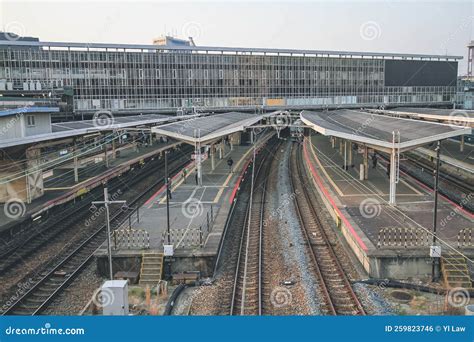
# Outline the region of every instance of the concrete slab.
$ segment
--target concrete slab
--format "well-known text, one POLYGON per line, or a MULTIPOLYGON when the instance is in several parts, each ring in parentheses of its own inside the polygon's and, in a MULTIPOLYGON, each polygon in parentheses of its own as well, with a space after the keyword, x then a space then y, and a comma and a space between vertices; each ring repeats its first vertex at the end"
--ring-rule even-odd
MULTIPOLYGON (((173 272, 199 270, 205 275, 211 275, 214 259, 217 255, 220 242, 225 224, 231 204, 242 175, 252 157, 253 146, 237 145, 232 150, 228 149, 222 160, 215 156, 215 167, 212 171, 210 158, 202 162, 202 186, 198 186, 195 178, 196 170, 193 161, 186 167, 187 173, 185 178, 182 171, 172 177, 171 182, 171 198, 169 202, 170 222, 170 241, 174 246, 175 251, 174 258, 183 262, 173 262, 173 272), (227 162, 230 157, 234 162, 231 173, 227 162)), ((140 257, 145 250, 163 252, 163 244, 167 242, 167 224, 165 187, 156 192, 140 209, 140 222, 135 224, 132 228, 146 230, 150 238, 150 249, 132 249, 122 248, 113 251, 114 263, 119 270, 137 268, 136 259, 140 257)), ((95 254, 99 259, 99 270, 104 262, 107 252, 104 244, 95 254)), ((255 147, 258 148, 270 138, 271 133, 260 138, 255 147)))
MULTIPOLYGON (((328 138, 318 134, 311 137, 311 144, 308 139, 305 144, 306 162, 309 168, 320 181, 315 185, 325 198, 327 206, 342 229, 347 240, 366 269, 373 276, 388 276, 387 269, 381 270, 378 261, 374 262, 371 258, 399 258, 421 256, 423 265, 421 273, 428 271, 426 265, 430 265, 429 248, 432 239, 433 201, 432 191, 422 186, 405 174, 401 174, 401 180, 397 187, 397 203, 395 207, 388 205, 388 196, 389 180, 387 175, 385 162, 380 160, 376 168, 369 167, 369 180, 359 181, 359 165, 362 161, 362 156, 353 151, 353 163, 355 167, 350 167, 346 172, 343 168, 343 158, 337 145, 333 148, 328 138), (392 245, 386 243, 390 236, 392 245), (405 233, 406 229, 414 233, 405 233), (406 247, 402 241, 408 241, 406 247), (399 234, 400 228, 404 233, 399 234)), ((463 228, 474 227, 474 215, 462 210, 440 196, 438 210, 438 234, 444 251, 454 251, 457 247, 458 232, 463 228)), ((474 256, 474 248, 464 248, 460 251, 474 256)), ((410 274, 409 270, 404 274, 410 274)), ((421 268, 419 263, 416 267, 421 268)))

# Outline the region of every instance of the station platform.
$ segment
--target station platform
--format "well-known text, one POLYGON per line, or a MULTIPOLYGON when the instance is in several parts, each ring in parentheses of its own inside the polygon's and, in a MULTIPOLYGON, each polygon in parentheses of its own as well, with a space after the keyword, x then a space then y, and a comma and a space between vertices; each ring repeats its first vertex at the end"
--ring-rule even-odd
POLYGON ((103 183, 103 182, 113 178, 128 170, 131 166, 138 163, 143 160, 154 156, 160 153, 164 150, 180 144, 176 142, 170 143, 166 143, 155 142, 152 146, 124 149, 113 159, 109 157, 109 166, 106 168, 105 161, 101 159, 103 155, 97 155, 97 162, 82 166, 79 170, 79 182, 75 183, 74 178, 74 170, 67 165, 63 165, 52 171, 48 178, 44 178, 44 195, 34 200, 30 203, 22 203, 21 214, 11 217, 6 215, 5 203, 0 204, 0 232, 6 230, 24 220, 36 217, 40 215, 44 212, 58 205, 71 201, 103 183))
MULTIPOLYGON (((171 178, 171 198, 169 202, 170 232, 170 242, 174 248, 172 267, 172 273, 186 272, 191 270, 200 272, 201 276, 211 276, 225 225, 233 199, 236 195, 241 179, 253 156, 253 145, 234 145, 232 151, 228 145, 220 160, 216 154, 214 171, 212 167, 212 162, 210 157, 202 162, 202 185, 197 185, 196 174, 196 166, 194 160, 186 166, 186 177, 180 172, 171 178), (230 157, 234 161, 231 172, 227 162, 230 157)), ((138 272, 141 258, 143 253, 163 253, 163 245, 168 243, 167 237, 166 191, 164 186, 151 196, 140 209, 140 215, 139 222, 135 222, 131 227, 136 230, 145 230, 149 237, 149 248, 140 248, 124 246, 113 250, 114 266, 114 272, 138 272)), ((99 271, 107 275, 107 251, 105 243, 96 253, 99 271)), ((269 133, 259 138, 255 148, 259 148, 273 135, 269 133)))
MULTIPOLYGON (((359 181, 359 166, 363 161, 362 155, 353 150, 353 167, 349 166, 346 172, 343 167, 344 157, 337 144, 333 149, 330 138, 317 134, 306 139, 304 145, 304 158, 309 172, 313 179, 315 187, 320 193, 328 210, 335 220, 345 239, 371 277, 382 278, 396 278, 400 276, 426 277, 431 270, 431 260, 429 256, 429 247, 432 243, 433 211, 434 202, 432 190, 400 171, 400 181, 397 185, 395 206, 389 205, 389 180, 386 162, 379 157, 375 169, 370 161, 368 180, 359 181)), ((470 256, 474 256, 474 249, 467 246, 459 249, 458 238, 461 229, 474 227, 474 216, 439 195, 437 233, 443 252, 460 252, 470 256)))
MULTIPOLYGON (((463 151, 460 151, 460 142, 455 140, 448 139, 442 142, 441 147, 441 161, 457 168, 470 174, 474 173, 474 145, 465 142, 464 146, 463 151)), ((434 143, 433 146, 427 147, 421 147, 411 152, 419 155, 424 155, 432 158, 436 158, 436 154, 434 150, 436 146, 434 143)))

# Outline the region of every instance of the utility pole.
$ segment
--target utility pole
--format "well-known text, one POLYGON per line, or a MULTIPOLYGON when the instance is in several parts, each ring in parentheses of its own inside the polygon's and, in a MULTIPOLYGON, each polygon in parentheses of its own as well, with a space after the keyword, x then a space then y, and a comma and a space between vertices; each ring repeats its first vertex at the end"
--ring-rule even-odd
MULTIPOLYGON (((433 241, 432 245, 434 249, 437 241, 437 218, 438 196, 439 177, 440 159, 440 153, 441 141, 437 141, 436 154, 437 157, 434 183, 434 202, 433 225, 433 241)), ((439 257, 433 257, 432 264, 432 280, 433 282, 437 280, 437 269, 438 265, 439 257)))
POLYGON ((168 167, 168 162, 167 158, 168 150, 164 150, 165 160, 165 181, 166 195, 166 199, 167 219, 167 240, 169 246, 171 244, 170 239, 170 224, 169 205, 169 186, 168 167))
POLYGON ((115 201, 110 201, 108 195, 108 191, 107 187, 104 187, 104 201, 93 201, 92 203, 92 207, 95 207, 97 205, 105 205, 106 215, 107 240, 108 253, 109 265, 109 273, 110 280, 113 280, 112 256, 111 241, 110 220, 110 216, 109 205, 112 204, 121 204, 126 207, 126 202, 125 200, 115 201))

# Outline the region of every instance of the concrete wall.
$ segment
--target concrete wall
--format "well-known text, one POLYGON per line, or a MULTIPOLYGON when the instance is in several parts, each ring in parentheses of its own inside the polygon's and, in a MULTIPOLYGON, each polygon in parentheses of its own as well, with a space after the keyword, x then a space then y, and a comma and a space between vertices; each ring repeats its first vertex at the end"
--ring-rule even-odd
POLYGON ((21 116, 17 116, 13 115, 13 116, 0 117, 0 140, 5 140, 17 138, 22 136, 22 123, 21 116))
POLYGON ((40 134, 51 133, 51 118, 50 113, 33 113, 29 114, 25 113, 20 114, 3 117, 0 117, 0 140, 4 140, 18 138, 40 134), (34 116, 35 124, 34 126, 27 126, 27 116, 34 116))
POLYGON ((0 184, 0 203, 4 203, 10 199, 19 199, 25 202, 27 201, 26 178, 22 173, 24 169, 23 163, 15 162, 8 160, 2 160, 0 163, 0 168, 8 168, 8 172, 0 172, 0 178, 4 179, 5 178, 11 177, 12 180, 7 183, 0 184))
POLYGON ((28 136, 40 134, 51 133, 51 118, 49 113, 34 113, 32 114, 24 114, 23 118, 24 122, 25 131, 25 136, 28 136), (35 124, 34 126, 27 126, 27 116, 34 116, 35 124))

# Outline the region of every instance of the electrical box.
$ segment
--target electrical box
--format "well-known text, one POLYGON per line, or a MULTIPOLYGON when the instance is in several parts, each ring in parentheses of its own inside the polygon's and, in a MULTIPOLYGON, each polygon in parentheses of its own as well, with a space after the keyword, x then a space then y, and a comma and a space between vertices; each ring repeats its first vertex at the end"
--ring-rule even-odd
POLYGON ((164 256, 167 257, 172 257, 174 254, 174 250, 173 245, 164 245, 164 256))
POLYGON ((441 256, 441 246, 430 246, 430 257, 435 258, 440 258, 441 256))
POLYGON ((118 316, 118 315, 123 316, 129 314, 128 289, 128 280, 109 280, 104 283, 101 288, 101 302, 103 311, 103 315, 118 316))

